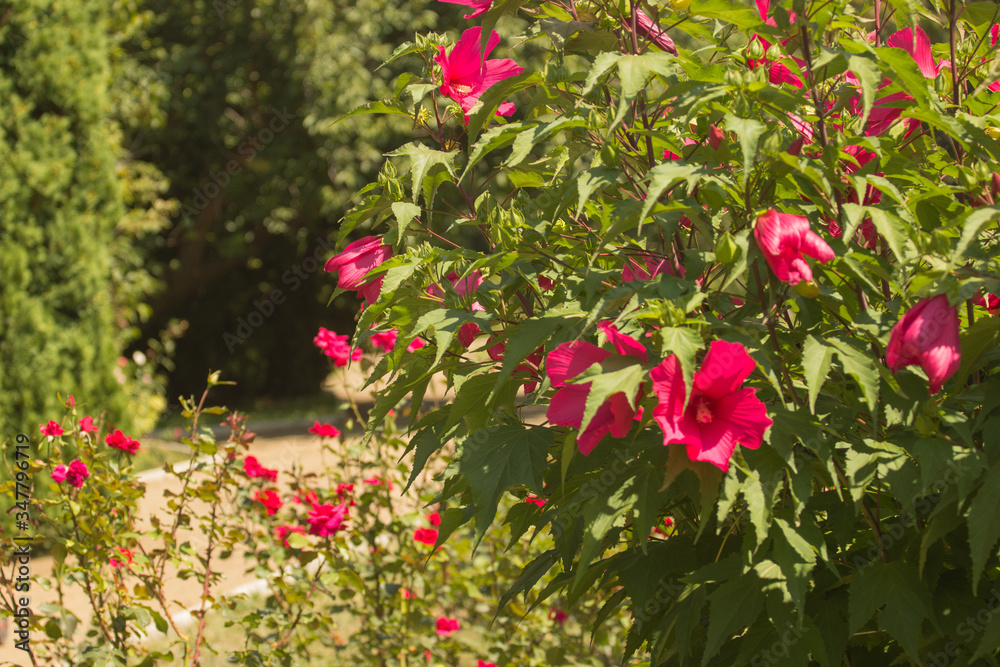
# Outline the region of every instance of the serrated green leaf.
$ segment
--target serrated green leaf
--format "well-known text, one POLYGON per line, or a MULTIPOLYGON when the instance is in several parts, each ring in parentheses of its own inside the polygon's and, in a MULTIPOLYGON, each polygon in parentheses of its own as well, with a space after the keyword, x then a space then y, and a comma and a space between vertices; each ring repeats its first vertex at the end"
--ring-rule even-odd
POLYGON ((883 610, 879 615, 879 625, 896 639, 913 660, 919 660, 918 639, 922 622, 930 613, 930 595, 912 564, 897 561, 886 563, 876 561, 859 574, 855 574, 850 586, 849 613, 850 620, 849 631, 852 635, 863 627, 877 610, 884 606, 883 610))
POLYGON ((462 441, 458 458, 458 470, 466 479, 472 492, 476 508, 476 541, 477 545, 493 521, 500 498, 507 489, 516 486, 526 486, 538 495, 543 493, 542 476, 549 447, 554 441, 553 431, 543 427, 527 427, 505 424, 477 430, 462 441))
POLYGON ((754 119, 739 118, 731 114, 726 114, 724 121, 727 130, 738 133, 743 159, 743 187, 745 187, 751 175, 759 140, 766 128, 763 123, 754 119))
POLYGON ((815 404, 817 398, 830 370, 835 350, 810 334, 806 339, 804 345, 802 362, 804 378, 807 386, 810 411, 815 415, 815 404))
POLYGON ((454 162, 459 151, 455 150, 447 152, 434 150, 422 144, 414 142, 408 144, 387 155, 408 157, 410 161, 412 191, 414 198, 423 191, 425 206, 432 207, 434 194, 439 183, 434 180, 433 176, 442 170, 455 179, 454 162))
POLYGON ((645 372, 641 364, 635 363, 609 373, 603 373, 593 378, 590 382, 590 388, 586 399, 585 408, 579 429, 581 433, 585 431, 601 406, 614 394, 623 392, 632 407, 636 408, 636 393, 645 376, 645 372))
POLYGON ((418 206, 414 204, 406 202, 393 202, 391 208, 396 219, 397 223, 397 233, 395 239, 390 241, 390 245, 397 245, 402 241, 407 228, 414 218, 418 218, 422 213, 422 209, 418 206))
POLYGON ((964 254, 971 244, 978 239, 980 233, 985 226, 994 222, 1000 215, 1000 205, 991 207, 978 207, 964 213, 956 220, 954 224, 962 227, 962 233, 951 258, 952 265, 961 264, 964 260, 964 254))
POLYGON ((864 127, 873 105, 879 84, 883 78, 876 61, 869 53, 863 55, 852 55, 848 57, 848 68, 857 78, 860 84, 862 105, 863 111, 860 126, 864 127))
POLYGON ((764 598, 761 581, 752 573, 748 572, 734 580, 724 583, 709 596, 710 605, 709 620, 705 650, 702 660, 702 667, 708 667, 726 639, 752 625, 763 608, 764 598))
POLYGON ((827 341, 836 349, 838 358, 847 373, 855 379, 860 387, 870 411, 875 414, 878 402, 879 386, 879 374, 871 358, 854 347, 835 337, 827 341))

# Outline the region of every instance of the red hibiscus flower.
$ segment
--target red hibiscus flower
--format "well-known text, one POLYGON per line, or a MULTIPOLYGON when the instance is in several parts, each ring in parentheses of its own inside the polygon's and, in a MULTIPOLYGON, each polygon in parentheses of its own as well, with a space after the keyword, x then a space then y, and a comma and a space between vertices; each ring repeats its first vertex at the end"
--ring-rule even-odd
POLYGON ((461 37, 447 55, 444 47, 439 47, 439 55, 433 59, 442 67, 443 80, 439 91, 457 102, 462 109, 467 123, 469 114, 483 93, 493 85, 505 79, 519 74, 524 70, 511 59, 487 59, 492 50, 499 44, 500 36, 496 31, 492 31, 484 52, 481 47, 481 27, 477 26, 464 31, 461 37))
POLYGON ((793 286, 803 280, 812 282, 813 274, 803 256, 803 252, 824 264, 835 257, 833 249, 819 236, 812 232, 808 220, 804 217, 781 213, 771 209, 758 218, 754 230, 754 236, 768 264, 779 279, 793 286))
POLYGON ((346 528, 345 522, 348 515, 348 506, 345 502, 337 505, 327 504, 314 504, 308 515, 307 520, 309 524, 309 533, 323 537, 332 535, 346 528))
POLYGON ((950 306, 946 295, 939 295, 932 298, 925 298, 908 310, 892 329, 886 351, 887 365, 894 374, 906 366, 917 365, 922 367, 930 379, 929 393, 935 394, 950 376, 956 372, 960 364, 959 321, 956 307, 950 306))
POLYGON ((445 617, 439 617, 436 622, 436 632, 439 636, 448 637, 460 629, 459 620, 445 617))
POLYGON ((338 286, 342 289, 357 290, 360 298, 370 305, 376 301, 380 293, 383 277, 364 283, 364 279, 370 271, 383 263, 393 255, 392 247, 382 243, 380 238, 371 236, 352 242, 339 254, 329 259, 324 267, 327 272, 338 272, 338 286))
POLYGON ((139 442, 126 436, 119 430, 115 430, 114 432, 106 436, 106 444, 111 447, 125 451, 130 454, 135 454, 140 446, 139 442))
POLYGON ((46 424, 39 424, 39 427, 42 434, 49 437, 57 437, 63 435, 64 431, 60 425, 52 419, 46 424))
POLYGON ((417 528, 414 533, 414 540, 420 543, 432 546, 437 542, 439 531, 431 528, 417 528))
POLYGON ((346 366, 351 361, 356 361, 360 360, 362 356, 362 352, 360 348, 351 348, 347 335, 338 335, 333 332, 321 327, 317 335, 314 339, 314 344, 322 350, 329 358, 333 359, 335 366, 340 367, 346 366))
POLYGON ((272 490, 260 491, 256 492, 253 498, 264 506, 268 515, 274 515, 284 504, 277 492, 272 490))
POLYGON ((676 355, 671 355, 651 371, 654 391, 659 399, 653 416, 664 432, 664 445, 685 443, 690 460, 708 462, 727 472, 732 454, 738 444, 755 450, 761 445, 763 434, 772 424, 763 402, 756 398, 756 389, 740 387, 755 368, 755 363, 740 343, 713 341, 699 371, 694 374, 692 390, 686 408, 684 404, 686 384, 676 355))
POLYGON ((493 0, 441 0, 439 1, 455 4, 463 5, 472 8, 474 11, 470 14, 464 15, 463 18, 468 19, 473 19, 487 12, 491 7, 493 0))
MULTIPOLYGON (((552 424, 580 428, 591 383, 567 384, 567 381, 579 375, 595 363, 603 363, 610 357, 616 357, 613 363, 620 363, 623 357, 632 357, 644 363, 648 360, 646 351, 639 342, 627 335, 619 333, 616 327, 607 321, 598 326, 617 351, 617 356, 586 341, 563 343, 550 352, 546 360, 546 372, 553 387, 560 389, 553 397, 547 412, 547 417, 552 424)), ((581 454, 588 455, 603 437, 610 432, 614 437, 623 438, 631 427, 635 412, 623 391, 610 396, 599 408, 591 421, 576 440, 581 454)))
POLYGON ((276 482, 278 473, 277 469, 269 469, 262 467, 254 456, 247 456, 244 461, 244 473, 251 478, 258 478, 276 482))
POLYGON ((333 438, 338 437, 342 434, 337 428, 328 423, 321 424, 317 419, 312 427, 308 428, 308 432, 321 437, 329 437, 333 438))

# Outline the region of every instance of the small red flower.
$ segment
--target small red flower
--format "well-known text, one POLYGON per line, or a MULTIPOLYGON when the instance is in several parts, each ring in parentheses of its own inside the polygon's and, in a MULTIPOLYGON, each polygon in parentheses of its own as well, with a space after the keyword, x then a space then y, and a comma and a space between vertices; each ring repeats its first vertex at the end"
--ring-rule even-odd
POLYGON ((311 504, 309 505, 317 504, 319 500, 317 493, 312 490, 299 490, 292 499, 296 504, 311 504))
POLYGON ((441 525, 441 518, 439 512, 435 512, 426 516, 426 517, 430 524, 436 527, 441 525))
MULTIPOLYGON (((79 460, 75 460, 68 465, 64 478, 74 487, 79 488, 83 487, 84 479, 90 476, 89 470, 87 468, 86 464, 79 460)), ((53 472, 53 479, 56 476, 53 472)))
POLYGON ((321 327, 317 335, 314 339, 314 344, 322 350, 329 358, 333 359, 335 366, 340 367, 344 367, 351 361, 359 361, 362 356, 362 350, 359 348, 351 348, 347 335, 340 335, 321 327))
POLYGON ((119 568, 126 565, 131 566, 133 559, 134 552, 130 550, 119 547, 115 547, 123 557, 127 558, 127 560, 119 560, 113 557, 109 559, 110 566, 114 568, 119 568))
POLYGON ((414 533, 414 540, 417 542, 428 545, 433 546, 437 541, 439 533, 437 530, 429 528, 417 528, 414 533))
POLYGON ((107 435, 105 441, 108 446, 122 450, 130 454, 135 454, 140 446, 139 442, 124 435, 121 430, 116 430, 112 433, 107 435))
POLYGON ((278 470, 274 469, 269 469, 262 467, 254 456, 247 456, 244 461, 244 472, 248 477, 264 479, 274 482, 277 480, 278 470))
POLYGON ((266 509, 268 515, 274 515, 284 504, 277 492, 273 490, 262 490, 255 493, 254 499, 262 504, 266 509))
POLYGON ((95 432, 99 429, 93 423, 93 418, 89 416, 85 416, 80 419, 79 424, 80 428, 82 432, 95 432))
POLYGON ((436 632, 439 636, 448 637, 460 629, 459 620, 445 617, 439 617, 436 622, 436 632))
POLYGON ((42 434, 49 437, 57 437, 63 435, 64 431, 58 423, 52 420, 51 420, 46 424, 39 424, 39 427, 42 434))
POLYGON ((568 619, 568 615, 560 608, 554 607, 549 610, 548 618, 552 620, 561 625, 568 619))
POLYGON ((978 295, 973 301, 975 305, 979 305, 987 310, 989 314, 995 316, 1000 315, 1000 296, 992 293, 978 295))
POLYGON ((495 663, 487 662, 481 659, 478 659, 477 666, 475 667, 496 667, 495 663))
POLYGON ((533 504, 539 507, 543 507, 545 504, 545 499, 541 498, 531 495, 530 495, 525 498, 525 502, 533 504))
POLYGON ((345 522, 348 514, 348 506, 345 502, 337 505, 327 504, 315 504, 308 513, 309 533, 323 537, 333 535, 346 528, 345 522))
POLYGON ((68 469, 64 464, 60 464, 55 467, 51 473, 51 476, 54 482, 61 484, 66 478, 68 473, 68 469))
POLYGON ((333 438, 338 437, 342 434, 337 428, 328 423, 320 424, 317 419, 314 424, 308 431, 308 432, 321 437, 328 437, 333 438))

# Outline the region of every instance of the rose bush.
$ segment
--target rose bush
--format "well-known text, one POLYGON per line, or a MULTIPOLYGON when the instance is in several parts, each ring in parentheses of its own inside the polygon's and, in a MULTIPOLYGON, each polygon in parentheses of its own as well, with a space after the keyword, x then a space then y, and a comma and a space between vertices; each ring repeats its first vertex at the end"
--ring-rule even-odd
POLYGON ((995 44, 1000 12, 994 3, 918 3, 788 0, 749 7, 720 0, 681 2, 506 0, 470 3, 473 25, 461 35, 420 35, 394 52, 424 69, 399 80, 396 97, 371 103, 355 113, 394 113, 412 118, 415 139, 389 155, 379 179, 365 187, 339 229, 344 244, 357 229, 393 248, 391 256, 363 277, 382 281, 380 295, 360 312, 355 344, 388 329, 421 349, 394 347, 370 374, 383 387, 367 421, 371 433, 403 398, 411 398, 411 480, 454 442, 458 451, 440 477, 441 543, 468 521, 482 540, 499 512, 517 539, 547 532, 553 539, 508 587, 500 606, 539 588, 535 604, 561 592, 570 602, 601 592, 609 615, 623 604, 632 614, 624 655, 642 651, 652 665, 968 663, 1000 654, 993 610, 999 578, 995 508, 1000 497, 999 322, 989 299, 1000 287, 997 241, 1000 117, 995 44), (449 404, 419 411, 427 385, 440 376, 456 394, 449 404), (673 520, 669 540, 649 540, 668 515, 673 520), (504 504, 528 492, 544 505, 504 504))

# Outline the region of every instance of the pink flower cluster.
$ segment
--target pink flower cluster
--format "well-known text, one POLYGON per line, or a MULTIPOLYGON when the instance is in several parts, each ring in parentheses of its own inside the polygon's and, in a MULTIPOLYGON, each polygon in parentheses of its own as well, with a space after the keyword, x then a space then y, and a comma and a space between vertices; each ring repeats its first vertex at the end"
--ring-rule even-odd
POLYGON ((360 361, 362 354, 361 348, 351 348, 347 335, 340 335, 321 327, 317 335, 314 339, 314 344, 322 350, 329 358, 333 359, 335 366, 340 367, 344 367, 351 361, 360 361))
POLYGON ((130 454, 135 454, 140 446, 140 442, 124 435, 121 430, 116 430, 112 433, 107 435, 105 441, 108 446, 122 450, 130 454))
POLYGON ((68 481, 73 486, 77 488, 81 488, 86 478, 90 476, 86 464, 79 460, 75 460, 67 466, 60 464, 53 469, 51 476, 56 483, 60 484, 64 481, 68 481))
POLYGON ((263 479, 276 482, 278 473, 277 469, 269 469, 261 466, 255 456, 247 456, 244 461, 244 473, 249 477, 263 479))
POLYGON ((330 504, 314 504, 308 514, 309 534, 323 537, 331 536, 346 528, 346 519, 348 515, 348 503, 341 503, 336 505, 330 504))

